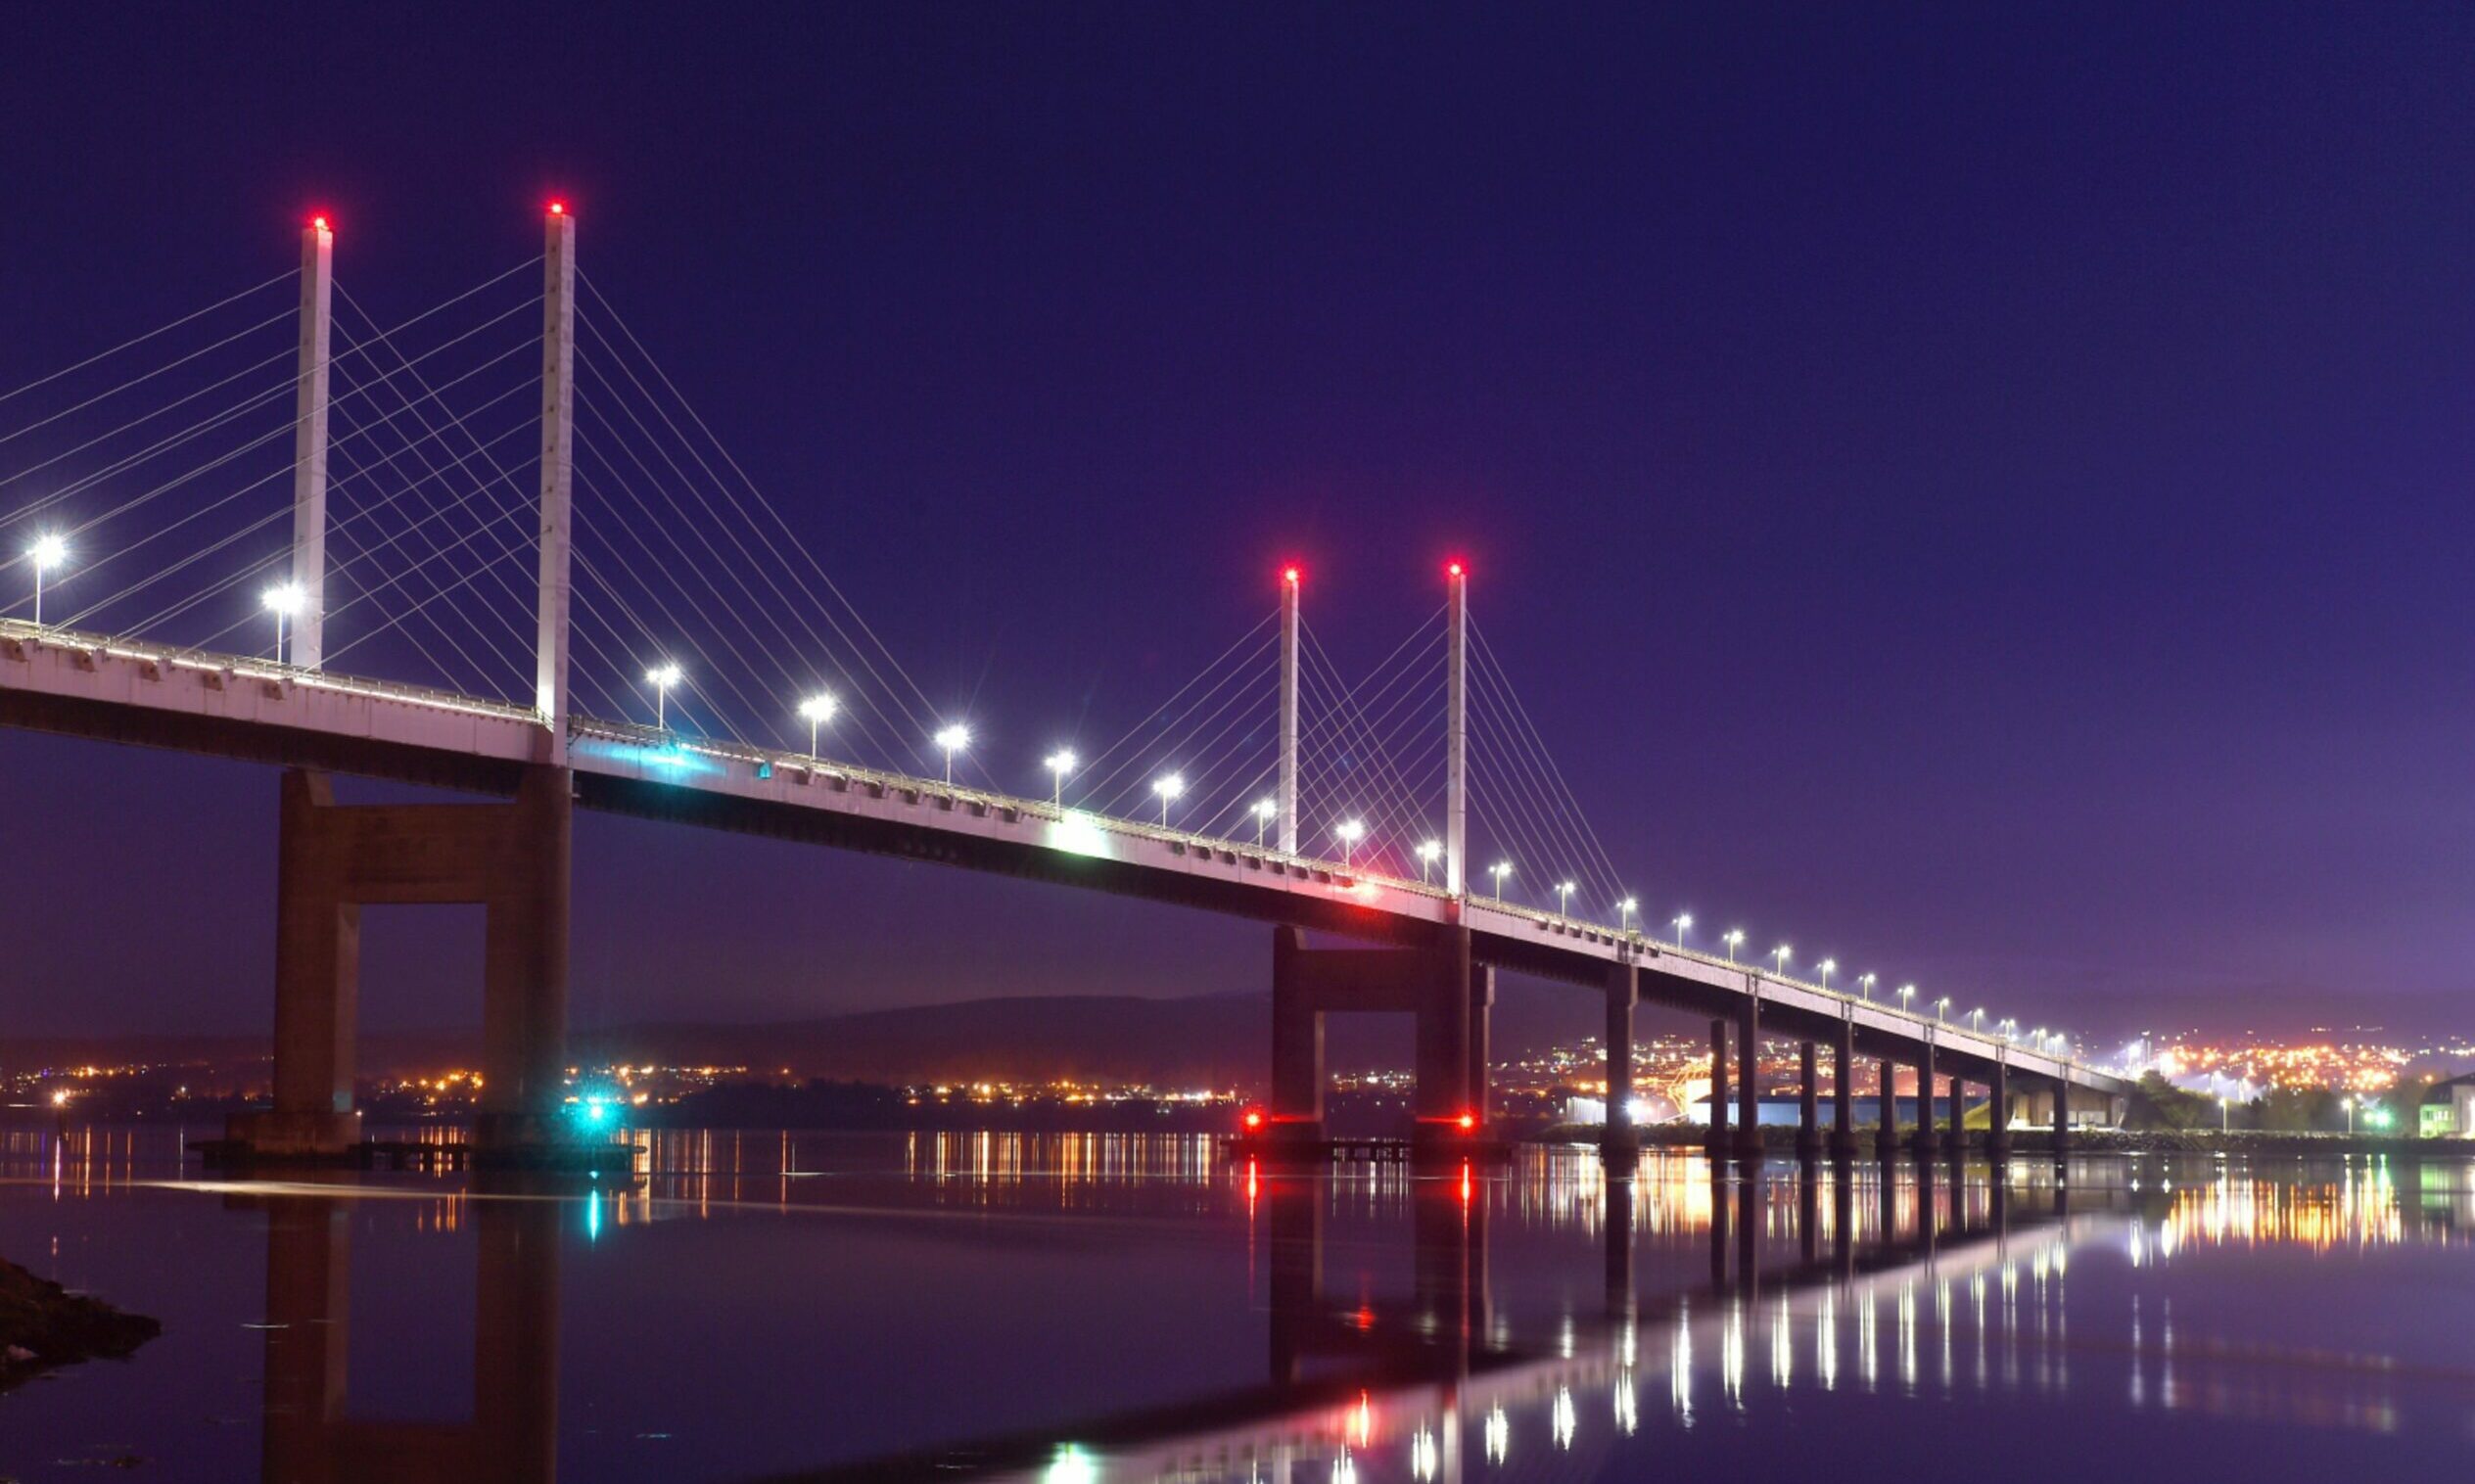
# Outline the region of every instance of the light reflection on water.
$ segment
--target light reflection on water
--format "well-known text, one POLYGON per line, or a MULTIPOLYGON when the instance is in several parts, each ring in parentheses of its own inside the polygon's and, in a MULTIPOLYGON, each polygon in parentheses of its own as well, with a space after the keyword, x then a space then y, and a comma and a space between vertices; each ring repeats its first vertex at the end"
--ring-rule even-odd
POLYGON ((2475 1440, 2475 1184, 2460 1163, 2079 1160, 2063 1180, 2049 1164, 1773 1167, 1751 1179, 1692 1156, 1651 1157, 1634 1181, 1611 1181, 1580 1151, 1526 1151, 1509 1170, 1421 1178, 1394 1166, 1312 1178, 1225 1161, 1210 1140, 1177 1136, 640 1134, 639 1179, 570 1188, 428 1173, 247 1183, 180 1179, 169 1132, 95 1129, 0 1135, 0 1254, 166 1320, 166 1335, 126 1364, 83 1366, 0 1398, 0 1473, 31 1480, 126 1445, 156 1477, 283 1481, 985 1477, 1050 1481, 1632 1477, 1693 1458, 1767 1473, 1826 1466, 1929 1423, 1939 1438, 2051 1436, 2012 1476, 2079 1476, 2132 1440, 2161 1466, 2274 1432, 2284 1464, 2382 1443, 2444 1457, 2475 1440))

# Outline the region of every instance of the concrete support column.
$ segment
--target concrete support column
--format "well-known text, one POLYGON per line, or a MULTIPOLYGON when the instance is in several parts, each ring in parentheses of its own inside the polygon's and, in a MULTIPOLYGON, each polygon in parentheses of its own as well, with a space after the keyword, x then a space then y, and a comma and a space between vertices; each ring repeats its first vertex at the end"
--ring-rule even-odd
POLYGON ((1996 1060, 1991 1069, 1989 1078, 1987 1153, 1990 1157, 1998 1161, 2008 1156, 2010 1148, 2009 1126, 2010 1111, 2006 1064, 1996 1060))
POLYGON ((1762 1154, 1762 1136, 1759 1122, 1759 1061, 1761 1043, 1759 1027, 1759 999, 1750 994, 1740 1002, 1738 1016, 1737 1075, 1738 1124, 1736 1138, 1739 1154, 1756 1159, 1762 1154))
POLYGON ((2053 1149, 2058 1162, 2067 1155, 2070 1141, 2070 1086, 2067 1080, 2058 1077, 2051 1079, 2053 1114, 2053 1149))
POLYGON ((1630 1108, 1634 1093, 1633 1018, 1638 997, 1638 968, 1629 962, 1611 965, 1608 978, 1606 1008, 1606 1090, 1607 1118, 1603 1142, 1603 1158, 1612 1168, 1630 1169, 1638 1158, 1639 1138, 1630 1108))
POLYGON ((1798 1043, 1799 1071, 1799 1120, 1796 1145, 1798 1158, 1809 1160, 1817 1156, 1822 1148, 1818 1115, 1818 1057, 1815 1042, 1801 1039, 1798 1043))
POLYGON ((1918 1057, 1917 1070, 1918 1101, 1917 1124, 1913 1142, 1915 1150, 1921 1155, 1935 1153, 1938 1141, 1936 1128, 1935 1105, 1936 1058, 1933 1043, 1929 1041, 1922 1044, 1918 1057))
POLYGON ((1877 1156, 1887 1162, 1895 1152, 1898 1136, 1898 1124, 1895 1095, 1896 1063, 1887 1053, 1879 1060, 1879 1111, 1876 1147, 1877 1156))
POLYGON ((485 1147, 543 1143, 559 1138, 558 1116, 564 1098, 571 904, 573 801, 567 771, 537 766, 524 777, 488 869, 484 1019, 484 1088, 476 1137, 485 1147))
POLYGON ((1708 1136, 1707 1147, 1713 1157, 1723 1156, 1729 1151, 1730 1143, 1728 1136, 1730 1091, 1728 1063, 1729 1024, 1725 1018, 1714 1018, 1710 1024, 1710 1080, 1708 1136))
POLYGON ((360 907, 346 892, 350 844, 322 826, 322 816, 335 806, 329 777, 296 768, 282 775, 279 792, 275 1033, 272 1110, 238 1116, 232 1131, 263 1155, 321 1155, 338 1153, 360 1142, 360 1116, 354 1105, 360 907))
POLYGON ((1947 1128, 1952 1151, 1955 1155, 1965 1148, 1965 1115, 1964 1079, 1955 1069, 1949 1080, 1950 1104, 1947 1119, 1947 1128))
POLYGON ((1324 1015, 1308 992, 1297 966, 1305 951, 1303 931, 1283 925, 1274 929, 1273 997, 1273 1032, 1270 1111, 1271 1134, 1274 1138, 1319 1142, 1324 1136, 1327 1086, 1324 1015))
POLYGON ((1853 1157, 1855 1146, 1852 1083, 1855 1066, 1852 1024, 1844 1018, 1838 1029, 1833 1047, 1833 1131, 1831 1140, 1831 1151, 1835 1158, 1844 1159, 1853 1157))

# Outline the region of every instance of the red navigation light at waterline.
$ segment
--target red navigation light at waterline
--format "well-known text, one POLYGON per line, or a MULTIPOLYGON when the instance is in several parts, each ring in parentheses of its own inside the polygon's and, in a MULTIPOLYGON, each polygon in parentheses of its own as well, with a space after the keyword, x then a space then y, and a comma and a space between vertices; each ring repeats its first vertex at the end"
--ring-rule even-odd
POLYGON ((1470 1112, 1464 1112, 1457 1118, 1457 1125, 1464 1133, 1474 1131, 1477 1121, 1475 1115, 1470 1112))
POLYGON ((1249 1109, 1243 1114, 1243 1125, 1249 1132, 1261 1130, 1265 1121, 1264 1113, 1258 1109, 1249 1109))

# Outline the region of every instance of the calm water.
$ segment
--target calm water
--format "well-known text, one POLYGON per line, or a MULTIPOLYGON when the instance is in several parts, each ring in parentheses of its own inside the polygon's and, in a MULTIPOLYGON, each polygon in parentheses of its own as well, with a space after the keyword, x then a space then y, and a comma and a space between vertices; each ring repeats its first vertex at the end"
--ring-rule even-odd
POLYGON ((2062 1183, 2049 1166, 1894 1171, 1715 1180, 1699 1156, 1652 1160, 1634 1183, 1606 1183, 1589 1155, 1537 1150, 1507 1171, 1413 1181, 1396 1170, 1301 1181, 1226 1165, 1198 1138, 660 1135, 634 1186, 586 1194, 480 1188, 464 1177, 372 1177, 318 1183, 202 1181, 163 1131, 100 1131, 0 1142, 0 1256, 163 1321, 164 1333, 128 1362, 76 1366, 0 1396, 0 1478, 92 1479, 97 1463, 135 1457, 129 1477, 173 1480, 732 1480, 793 1478, 1308 1480, 1845 1477, 2329 1479, 2475 1459, 2475 1188, 2463 1164, 2078 1161, 2062 1183))

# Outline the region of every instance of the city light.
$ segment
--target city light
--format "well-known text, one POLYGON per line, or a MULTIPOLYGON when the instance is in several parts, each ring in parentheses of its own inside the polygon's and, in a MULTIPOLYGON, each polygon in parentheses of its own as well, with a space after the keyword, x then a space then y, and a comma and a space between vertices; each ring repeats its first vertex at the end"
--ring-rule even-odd
POLYGON ((1062 811, 1062 785, 1064 778, 1076 768, 1079 761, 1076 754, 1070 749, 1060 749, 1044 759, 1044 765, 1052 773, 1052 804, 1062 811))
POLYGON ((1366 828, 1362 820, 1353 817, 1341 821, 1334 827, 1334 835, 1342 847, 1342 859, 1345 870, 1350 865, 1354 847, 1365 836, 1366 828))
POLYGON ((934 734, 933 741, 944 754, 945 781, 950 788, 953 782, 953 765, 956 755, 969 744, 969 732, 967 726, 956 721, 943 726, 934 734))
POLYGON ((1161 822, 1163 828, 1168 828, 1170 805, 1185 792, 1185 784, 1182 774, 1173 772, 1154 780, 1152 787, 1161 804, 1161 822))
POLYGON ((286 661, 285 633, 287 620, 301 612, 305 602, 305 592, 298 582, 288 581, 265 588, 260 594, 262 608, 274 616, 276 625, 275 662, 280 664, 286 661))
POLYGON ((645 676, 646 683, 654 687, 657 695, 657 731, 667 731, 667 696, 669 689, 680 683, 683 677, 682 670, 675 663, 665 662, 648 670, 645 676))
POLYGON ((38 630, 42 627, 42 603, 45 573, 62 566, 68 561, 69 549, 66 537, 57 533, 46 533, 38 535, 26 551, 33 572, 33 622, 38 630))
POLYGON ((1431 839, 1421 843, 1416 849, 1416 856, 1420 862, 1422 884, 1427 884, 1429 868, 1439 860, 1442 853, 1442 844, 1431 839))
POLYGON ((837 713, 838 705, 836 698, 829 693, 820 692, 799 703, 799 714, 810 722, 811 744, 810 756, 812 764, 818 759, 818 729, 820 725, 831 720, 837 713))

